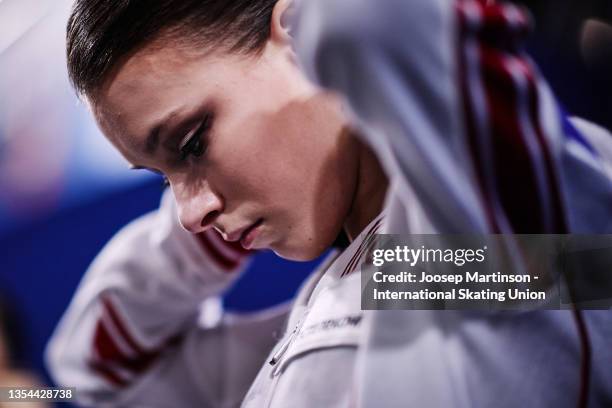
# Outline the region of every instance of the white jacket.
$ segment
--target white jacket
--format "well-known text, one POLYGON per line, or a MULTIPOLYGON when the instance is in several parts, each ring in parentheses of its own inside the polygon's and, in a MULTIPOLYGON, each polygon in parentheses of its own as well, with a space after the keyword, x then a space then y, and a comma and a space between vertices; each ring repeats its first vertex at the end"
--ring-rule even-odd
MULTIPOLYGON (((517 7, 505 2, 478 0, 305 0, 300 3, 294 28, 296 50, 303 68, 316 83, 341 94, 364 138, 377 154, 391 180, 384 232, 401 234, 450 233, 612 233, 612 137, 607 131, 585 122, 568 120, 532 61, 523 50, 521 41, 528 30, 528 19, 517 7)), ((376 311, 365 314, 366 335, 358 355, 355 385, 358 407, 544 407, 608 406, 612 405, 612 311, 585 311, 575 314, 567 310, 499 313, 455 311, 376 311)))
MULTIPOLYGON (((288 316, 288 304, 254 314, 238 316, 221 312, 218 297, 239 275, 244 266, 245 253, 228 246, 222 249, 227 256, 234 254, 236 262, 232 269, 216 261, 194 236, 180 228, 173 198, 166 194, 158 211, 135 221, 118 233, 105 248, 87 272, 48 346, 47 363, 53 377, 58 384, 77 388, 79 403, 89 406, 166 408, 181 407, 301 407, 346 405, 354 395, 352 374, 359 342, 363 335, 363 316, 360 306, 360 265, 382 224, 382 216, 372 221, 342 254, 333 250, 301 288, 288 316)), ((204 239, 214 240, 216 248, 224 244, 214 232, 204 239)))
POLYGON ((89 406, 158 407, 231 407, 239 405, 254 377, 283 328, 287 312, 287 305, 249 315, 230 315, 222 312, 219 297, 237 278, 246 266, 248 256, 241 248, 225 242, 214 230, 196 237, 180 227, 173 197, 166 192, 159 210, 135 221, 120 231, 106 246, 93 263, 83 278, 71 303, 50 341, 46 354, 47 364, 57 384, 76 387, 79 403, 89 406))

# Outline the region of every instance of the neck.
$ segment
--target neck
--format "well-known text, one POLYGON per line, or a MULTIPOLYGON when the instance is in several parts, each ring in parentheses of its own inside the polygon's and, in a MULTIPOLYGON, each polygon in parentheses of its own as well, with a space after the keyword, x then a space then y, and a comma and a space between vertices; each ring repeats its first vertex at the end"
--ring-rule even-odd
POLYGON ((388 185, 388 180, 376 157, 373 152, 360 141, 355 142, 359 144, 358 171, 358 176, 352 205, 348 215, 344 224, 344 230, 352 242, 366 226, 382 211, 388 185))

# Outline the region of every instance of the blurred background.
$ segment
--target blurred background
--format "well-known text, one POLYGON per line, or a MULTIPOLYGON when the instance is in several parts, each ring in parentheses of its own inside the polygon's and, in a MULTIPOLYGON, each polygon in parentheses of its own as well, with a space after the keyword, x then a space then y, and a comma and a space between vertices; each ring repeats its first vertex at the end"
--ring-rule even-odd
MULTIPOLYGON (((137 216, 156 208, 162 191, 160 179, 144 172, 127 171, 127 165, 102 137, 85 108, 76 98, 67 81, 64 51, 64 31, 71 0, 0 0, 0 384, 10 378, 25 382, 51 384, 41 360, 44 347, 83 273, 96 254, 118 229, 137 216)), ((591 120, 612 130, 612 27, 606 23, 612 21, 612 1, 526 0, 521 2, 533 12, 536 29, 530 40, 529 48, 568 112, 591 120)), ((236 310, 252 310, 290 298, 316 262, 290 265, 269 253, 260 253, 247 274, 226 297, 226 306, 236 310), (260 282, 274 282, 275 288, 264 289, 260 282)))

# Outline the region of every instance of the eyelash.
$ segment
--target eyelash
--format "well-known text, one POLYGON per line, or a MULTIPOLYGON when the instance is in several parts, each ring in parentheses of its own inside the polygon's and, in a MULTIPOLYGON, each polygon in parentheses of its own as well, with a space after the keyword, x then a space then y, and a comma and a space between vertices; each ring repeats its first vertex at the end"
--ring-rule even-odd
POLYGON ((201 123, 198 128, 194 130, 191 136, 187 135, 188 139, 183 145, 179 147, 180 161, 182 162, 186 160, 190 155, 194 157, 201 157, 206 151, 207 147, 203 139, 210 128, 212 119, 210 114, 208 114, 201 123))
MULTIPOLYGON (((180 162, 184 162, 190 155, 194 157, 201 157, 206 151, 207 146, 202 139, 210 129, 212 120, 211 114, 208 114, 197 128, 193 132, 192 136, 186 135, 187 141, 179 147, 179 156, 180 162)), ((162 176, 162 190, 170 186, 170 182, 166 176, 162 176)))

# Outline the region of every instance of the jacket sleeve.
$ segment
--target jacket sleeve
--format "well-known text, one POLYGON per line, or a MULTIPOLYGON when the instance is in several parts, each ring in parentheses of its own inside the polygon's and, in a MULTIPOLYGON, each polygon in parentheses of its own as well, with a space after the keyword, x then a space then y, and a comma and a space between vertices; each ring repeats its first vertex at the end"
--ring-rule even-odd
MULTIPOLYGON (((608 233, 612 230, 612 184, 609 169, 611 135, 587 125, 568 121, 549 88, 521 46, 529 24, 523 12, 507 2, 471 0, 302 0, 293 25, 297 55, 304 70, 314 82, 343 96, 361 134, 373 148, 391 179, 391 211, 405 212, 400 233, 530 232, 535 233, 567 232, 608 233), (428 230, 414 227, 421 218, 429 218, 433 225, 428 230)), ((559 363, 578 359, 579 340, 574 319, 569 311, 540 311, 522 315, 423 310, 407 311, 368 312, 364 344, 357 358, 356 393, 359 406, 394 406, 400 400, 403 406, 459 407, 496 405, 520 406, 523 396, 533 397, 534 393, 514 392, 507 385, 519 383, 529 371, 537 377, 563 379, 564 385, 538 384, 538 397, 547 402, 540 405, 574 406, 580 382, 573 379, 580 365, 559 363), (549 363, 534 363, 530 353, 536 350, 556 350, 549 363), (511 342, 516 358, 506 352, 511 342), (380 373, 386 373, 388 381, 380 381, 380 373), (487 373, 494 363, 501 367, 487 373)), ((592 342, 593 383, 604 377, 597 361, 604 361, 609 348, 592 342)), ((590 330, 594 339, 605 337, 604 324, 590 330)), ((596 311, 584 315, 593 323, 596 311)))
POLYGON ((380 2, 361 0, 308 0, 300 3, 293 27, 298 58, 307 75, 321 86, 340 93, 345 99, 359 132, 376 152, 391 179, 392 190, 409 212, 423 213, 432 223, 431 229, 409 228, 412 232, 468 232, 519 233, 612 232, 612 185, 596 150, 568 120, 536 66, 524 50, 523 43, 530 28, 529 16, 513 4, 480 0, 387 0, 380 2))
MULTIPOLYGON (((246 265, 247 252, 225 241, 213 230, 196 236, 182 229, 179 223, 173 197, 168 193, 163 197, 160 209, 133 222, 119 232, 100 253, 84 276, 72 301, 51 338, 46 354, 47 364, 55 381, 64 386, 76 387, 78 400, 85 405, 106 406, 149 406, 191 406, 189 402, 218 401, 228 372, 222 363, 226 359, 227 337, 240 333, 246 320, 229 319, 221 315, 219 295, 234 282, 246 265), (209 377, 205 383, 196 382, 193 375, 209 377), (208 361, 201 361, 202 355, 208 355, 208 361)), ((253 317, 262 322, 263 331, 255 332, 251 342, 243 342, 244 352, 253 354, 242 361, 245 365, 253 362, 259 354, 264 358, 273 341, 272 333, 265 331, 282 320, 283 310, 253 317)), ((249 367, 243 367, 245 375, 254 375, 249 367)))

